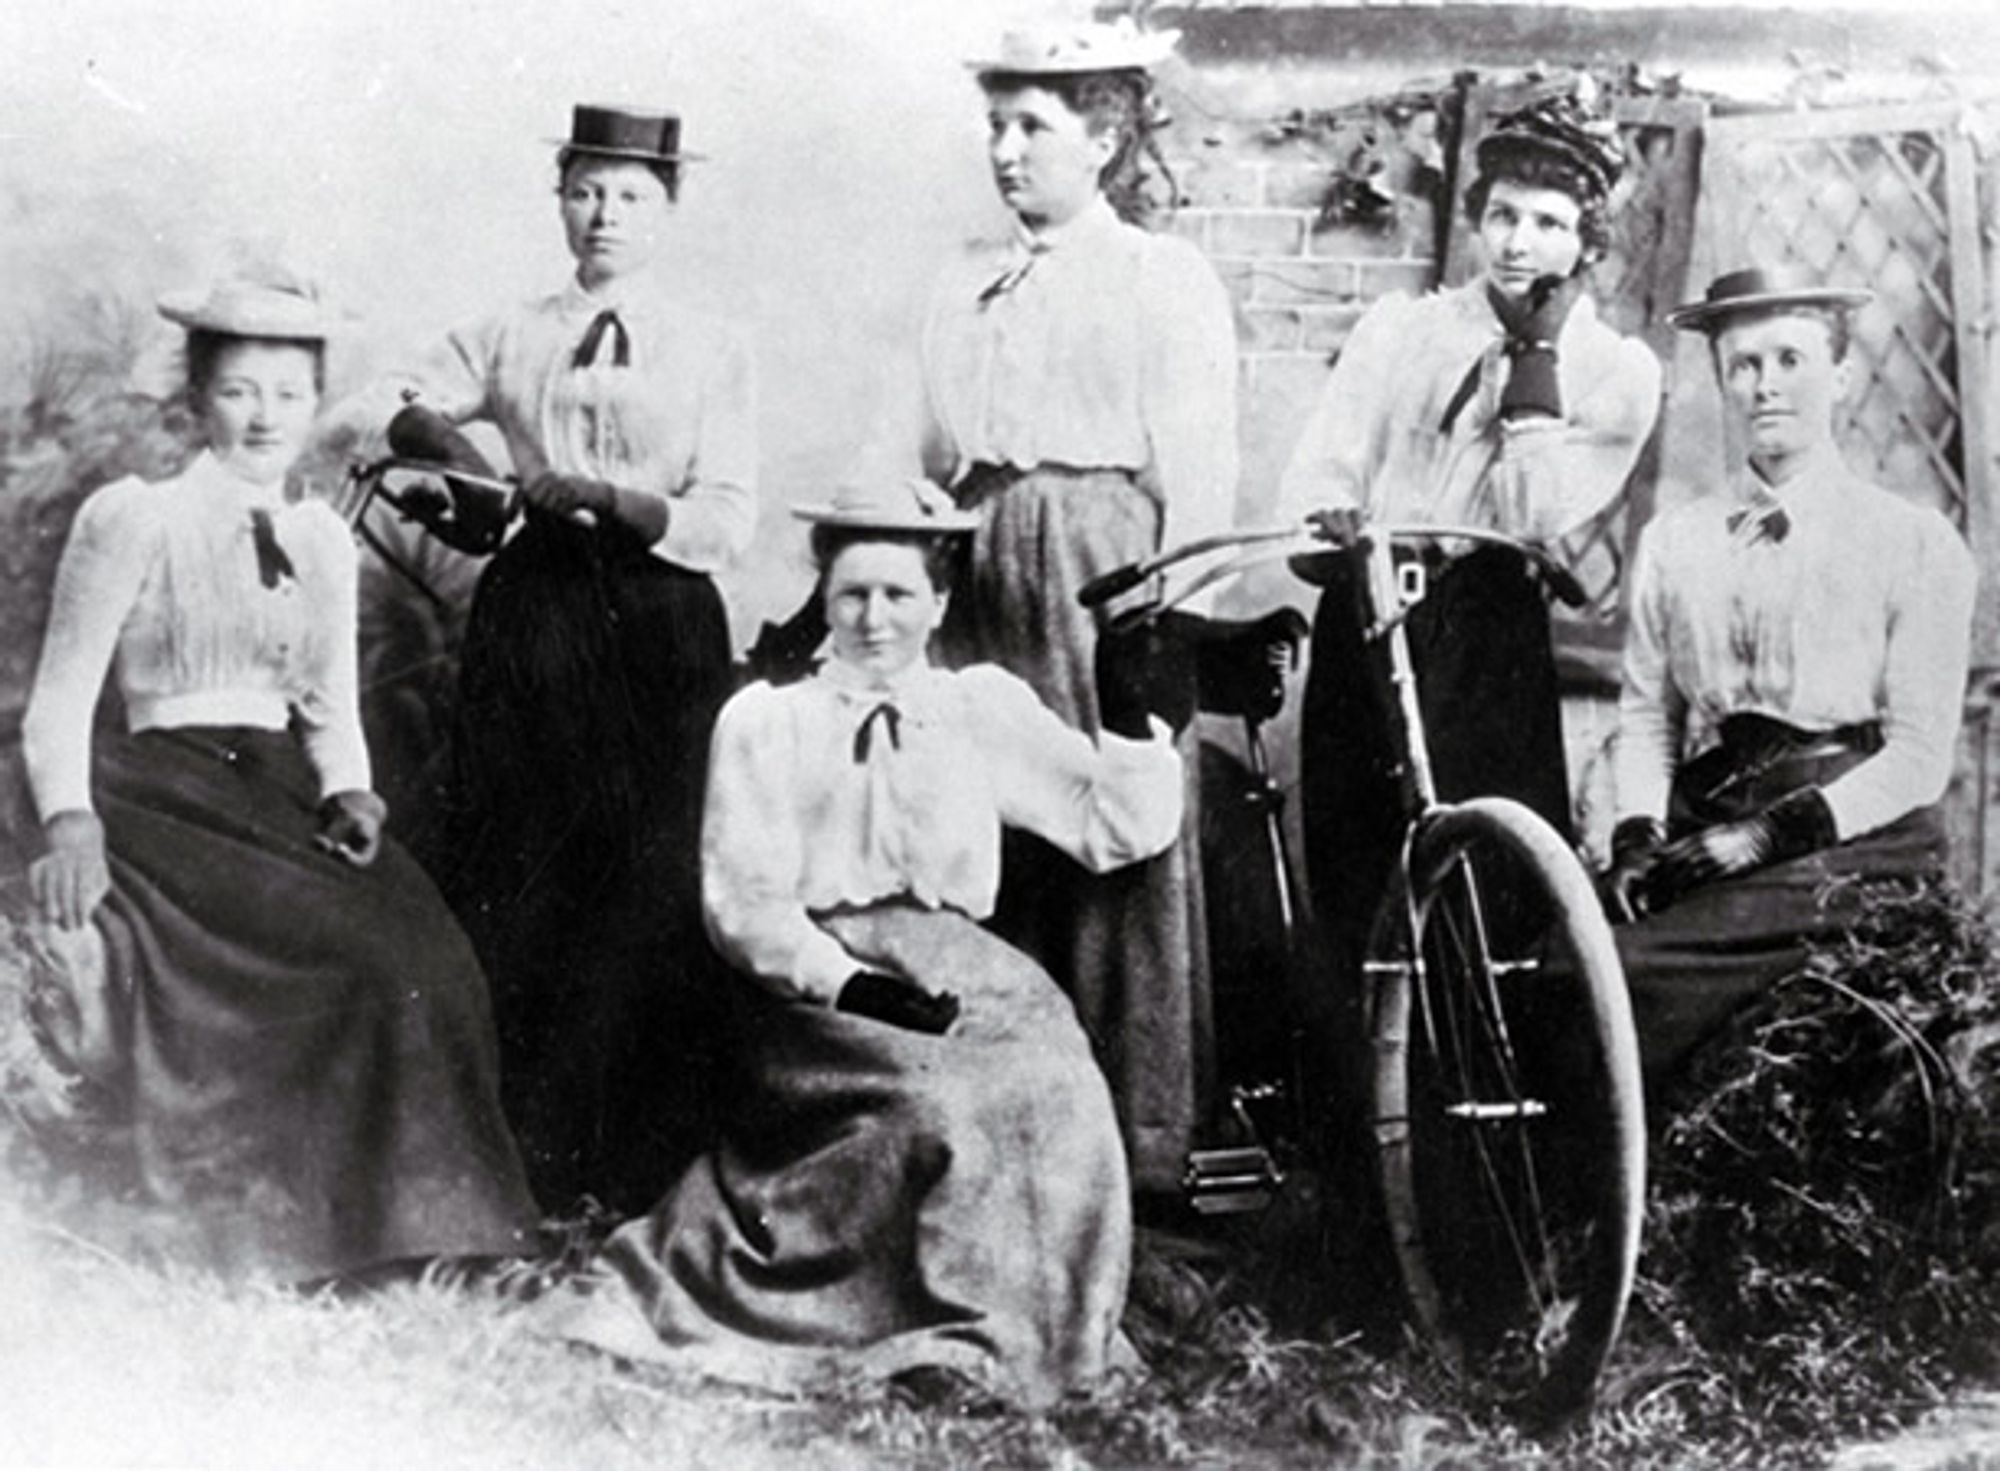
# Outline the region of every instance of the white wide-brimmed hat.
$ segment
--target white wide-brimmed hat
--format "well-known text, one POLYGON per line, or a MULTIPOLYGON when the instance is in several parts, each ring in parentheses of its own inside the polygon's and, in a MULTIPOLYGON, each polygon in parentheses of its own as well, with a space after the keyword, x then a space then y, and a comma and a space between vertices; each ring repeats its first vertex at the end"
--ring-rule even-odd
POLYGON ((909 533, 965 533, 977 528, 980 518, 977 513, 959 509, 945 490, 926 478, 912 477, 901 479, 873 480, 844 484, 836 489, 832 501, 795 507, 792 513, 798 519, 821 526, 909 533))
POLYGON ((204 291, 175 292, 163 296, 157 304, 161 316, 188 329, 239 337, 322 342, 349 324, 347 317, 330 309, 311 286, 304 283, 227 277, 204 291))
POLYGON ((1025 75, 1064 74, 1120 70, 1148 70, 1172 54, 1180 36, 1179 30, 1143 32, 1126 16, 1113 23, 1090 23, 1011 30, 1003 34, 996 52, 967 60, 966 65, 980 75, 1000 73, 1025 75))

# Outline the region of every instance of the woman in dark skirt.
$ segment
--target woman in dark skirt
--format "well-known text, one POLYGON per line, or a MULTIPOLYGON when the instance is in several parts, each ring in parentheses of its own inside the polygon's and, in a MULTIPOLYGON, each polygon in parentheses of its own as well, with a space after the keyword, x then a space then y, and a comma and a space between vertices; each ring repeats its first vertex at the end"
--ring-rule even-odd
POLYGON ((696 856, 707 734, 732 677, 725 608, 711 577, 747 546, 756 518, 753 380, 747 348, 724 324, 668 301, 653 271, 683 166, 677 117, 580 106, 559 157, 561 214, 577 273, 566 287, 457 332, 407 386, 453 424, 486 419, 501 431, 523 487, 527 516, 480 576, 463 645, 444 839, 428 858, 494 980, 506 1103, 539 1198, 561 1211, 586 1192, 617 1208, 641 1209, 698 1140, 710 962, 699 919, 696 856))
POLYGON ((318 405, 326 319, 316 301, 294 288, 228 282, 203 299, 168 299, 162 312, 189 328, 189 391, 208 445, 180 475, 159 484, 123 479, 87 499, 69 536, 22 738, 49 850, 30 870, 50 1040, 91 1087, 118 1165, 182 1228, 197 1259, 220 1270, 308 1280, 435 1256, 522 1254, 536 1216, 498 1104, 494 1037, 485 983, 468 943, 423 871, 386 837, 360 728, 356 684, 356 558, 346 526, 324 502, 286 500, 284 483, 318 405), (92 740, 92 714, 114 654, 128 731, 92 740))
POLYGON ((1671 1084, 1696 1048, 1740 1006, 1803 966, 1809 946, 1834 940, 1853 919, 1864 884, 1939 878, 1947 852, 1940 802, 1950 776, 1965 687, 1977 570, 1961 537, 1942 516, 1858 477, 1843 464, 1834 439, 1835 412, 1852 376, 1849 316, 1869 295, 1781 270, 1729 272, 1668 320, 1708 336, 1723 400, 1747 454, 1718 492, 1672 510, 1648 526, 1640 546, 1623 667, 1613 868, 1607 882, 1650 1086, 1671 1084))

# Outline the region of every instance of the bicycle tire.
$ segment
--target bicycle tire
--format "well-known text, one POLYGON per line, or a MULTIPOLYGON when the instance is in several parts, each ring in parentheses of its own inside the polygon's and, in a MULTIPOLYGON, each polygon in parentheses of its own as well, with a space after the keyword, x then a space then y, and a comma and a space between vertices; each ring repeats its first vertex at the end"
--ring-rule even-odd
POLYGON ((1615 943, 1581 862, 1547 822, 1512 800, 1484 798, 1438 809, 1422 820, 1378 913, 1368 953, 1371 1124, 1381 1203, 1412 1324, 1466 1388, 1526 1419, 1558 1420, 1586 1406, 1620 1328, 1635 1273, 1644 1200, 1645 1134, 1636 1034, 1615 943))

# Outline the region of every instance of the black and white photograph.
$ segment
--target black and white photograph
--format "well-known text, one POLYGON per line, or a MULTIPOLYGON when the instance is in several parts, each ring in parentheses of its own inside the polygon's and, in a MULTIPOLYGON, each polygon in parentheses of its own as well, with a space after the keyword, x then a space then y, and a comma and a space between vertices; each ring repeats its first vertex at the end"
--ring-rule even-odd
POLYGON ((1799 6, 1764 0, 600 0, 18 0, 0 20, 0 1459, 6 1468, 1085 1467, 2000 1469, 2000 16, 1978 0, 1799 6))

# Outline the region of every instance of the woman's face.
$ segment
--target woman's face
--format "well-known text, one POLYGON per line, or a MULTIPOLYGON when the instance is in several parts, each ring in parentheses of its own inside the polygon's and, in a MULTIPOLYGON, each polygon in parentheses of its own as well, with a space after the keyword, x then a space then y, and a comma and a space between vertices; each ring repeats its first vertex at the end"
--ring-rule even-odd
POLYGON ((835 657, 885 682, 924 658, 930 637, 942 621, 948 598, 932 583, 921 547, 897 542, 857 542, 842 549, 827 567, 824 592, 835 657))
POLYGON ((255 484, 267 485, 281 481, 302 450, 316 411, 319 393, 316 386, 317 352, 301 343, 239 340, 226 343, 217 351, 209 379, 199 393, 198 409, 210 450, 224 467, 255 484))
POLYGON ((1004 203, 1031 227, 1062 223, 1073 217, 1098 195, 1100 175, 1111 159, 1117 142, 1110 132, 1092 132, 1086 119, 1056 94, 1037 86, 990 91, 988 95, 989 159, 996 187, 1004 203))
POLYGON ((1724 326, 1715 340, 1714 356, 1725 399, 1741 428, 1750 457, 1761 465, 1778 465, 1832 441, 1834 414, 1848 383, 1846 360, 1835 362, 1829 330, 1824 322, 1810 315, 1772 315, 1739 319, 1724 326))
POLYGON ((568 246, 578 265, 579 280, 592 288, 630 275, 650 265, 659 252, 671 206, 665 184, 648 166, 638 162, 584 155, 572 160, 564 172, 560 195, 561 214, 568 246))
POLYGON ((1485 255, 1487 280, 1507 297, 1523 297, 1535 280, 1545 276, 1568 277, 1581 261, 1583 245, 1580 229, 1583 208, 1575 198, 1561 190, 1524 184, 1503 177, 1491 183, 1477 232, 1485 255))

